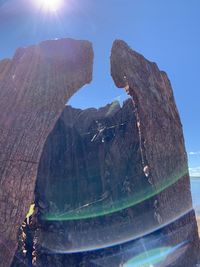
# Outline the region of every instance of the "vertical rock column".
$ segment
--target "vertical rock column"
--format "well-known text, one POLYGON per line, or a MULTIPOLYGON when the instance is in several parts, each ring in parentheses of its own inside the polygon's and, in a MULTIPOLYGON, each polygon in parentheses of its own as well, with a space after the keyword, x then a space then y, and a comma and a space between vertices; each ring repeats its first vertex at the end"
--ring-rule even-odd
POLYGON ((143 163, 144 172, 155 193, 154 198, 154 204, 152 208, 154 211, 154 216, 160 227, 168 225, 164 231, 167 232, 174 232, 170 245, 177 244, 186 243, 188 248, 185 256, 177 266, 192 266, 196 262, 199 251, 199 246, 197 226, 192 204, 187 159, 181 122, 175 102, 170 82, 165 72, 159 70, 156 64, 147 60, 141 55, 130 49, 126 43, 120 40, 116 40, 113 44, 111 56, 111 74, 117 87, 126 89, 127 93, 133 98, 138 124, 138 132, 140 136, 140 147, 143 163), (170 225, 174 220, 176 222, 170 225))
POLYGON ((0 62, 0 263, 1 267, 9 267, 17 245, 16 238, 18 229, 24 219, 30 204, 33 200, 33 195, 38 166, 45 141, 65 107, 66 101, 80 88, 91 81, 92 77, 93 57, 93 52, 91 43, 84 41, 77 41, 70 39, 63 39, 59 40, 46 41, 36 46, 32 46, 27 48, 21 48, 17 50, 12 60, 5 60, 0 62))

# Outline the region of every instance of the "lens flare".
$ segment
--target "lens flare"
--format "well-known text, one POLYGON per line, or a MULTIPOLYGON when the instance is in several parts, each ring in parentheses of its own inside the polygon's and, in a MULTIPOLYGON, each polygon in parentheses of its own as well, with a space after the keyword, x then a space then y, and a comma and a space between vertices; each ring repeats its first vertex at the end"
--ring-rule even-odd
POLYGON ((156 266, 160 263, 164 266, 169 266, 177 260, 184 253, 187 246, 186 242, 185 242, 173 247, 163 247, 154 249, 144 252, 130 260, 125 264, 124 263, 123 267, 136 267, 140 266, 141 267, 151 267, 156 266))
POLYGON ((49 11, 54 12, 58 11, 61 7, 63 3, 63 0, 37 0, 37 2, 36 0, 37 4, 40 8, 41 9, 45 11, 49 11))
POLYGON ((78 220, 95 218, 101 216, 109 215, 116 212, 132 207, 147 200, 156 195, 160 193, 171 186, 178 181, 185 175, 187 174, 187 170, 183 170, 181 173, 172 175, 172 176, 158 183, 157 183, 155 187, 149 187, 151 186, 145 188, 141 191, 137 192, 133 195, 123 198, 121 198, 113 203, 110 204, 107 200, 106 196, 103 196, 95 201, 90 203, 85 203, 79 207, 62 213, 61 212, 44 214, 43 216, 43 220, 52 221, 63 221, 78 220))

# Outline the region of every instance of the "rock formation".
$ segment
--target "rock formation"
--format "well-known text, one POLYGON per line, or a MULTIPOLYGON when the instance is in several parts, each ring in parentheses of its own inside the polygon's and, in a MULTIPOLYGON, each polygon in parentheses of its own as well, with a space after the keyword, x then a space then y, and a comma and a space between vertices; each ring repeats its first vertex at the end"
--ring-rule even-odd
POLYGON ((140 134, 142 161, 143 167, 148 169, 148 178, 152 185, 158 192, 154 200, 154 215, 157 219, 160 225, 164 225, 178 218, 175 225, 164 228, 165 233, 175 232, 170 243, 172 244, 184 242, 188 242, 188 247, 183 258, 174 266, 193 266, 199 253, 199 245, 196 220, 192 206, 189 176, 187 158, 184 141, 182 126, 175 102, 170 82, 165 72, 159 70, 156 64, 148 61, 141 55, 130 49, 126 43, 120 40, 116 40, 113 45, 111 55, 111 74, 117 87, 121 88, 125 88, 132 98, 134 103, 138 124, 139 136, 140 134), (166 189, 160 191, 159 189, 164 184, 166 189), (176 233, 175 229, 180 229, 176 233))
POLYGON ((77 41, 70 39, 57 40, 47 41, 35 46, 31 46, 27 48, 21 48, 17 50, 12 60, 4 60, 0 62, 0 155, 0 257, 1 267, 9 267, 17 245, 16 238, 18 229, 25 218, 26 214, 33 199, 33 195, 37 173, 38 165, 45 141, 65 107, 66 101, 81 87, 92 80, 93 51, 91 44, 87 41, 77 41))
MULTIPOLYGON (((141 55, 131 50, 125 42, 118 40, 114 42, 111 53, 111 74, 117 87, 125 89, 132 99, 127 100, 121 108, 117 102, 108 105, 98 110, 93 108, 83 110, 66 107, 62 114, 66 100, 79 88, 91 79, 92 54, 91 45, 86 42, 79 42, 70 51, 61 43, 69 41, 48 42, 25 50, 19 50, 12 61, 6 60, 0 64, 0 78, 2 109, 3 134, 1 138, 2 163, 1 194, 1 222, 3 231, 2 255, 0 251, 4 266, 10 266, 4 255, 10 255, 3 244, 12 250, 16 246, 11 243, 32 198, 35 177, 40 159, 35 192, 36 213, 33 217, 33 225, 30 236, 34 240, 37 266, 106 267, 128 266, 127 262, 133 262, 143 249, 147 258, 148 251, 166 248, 170 251, 164 259, 163 266, 194 267, 197 262, 199 253, 199 241, 196 221, 192 205, 186 153, 185 148, 182 127, 170 83, 165 73, 159 70, 156 64, 147 60, 141 55), (9 227, 4 227, 3 218, 7 222, 9 227), (68 85, 66 91, 59 85, 68 85), (53 128, 56 120, 61 114, 61 117, 53 128), (6 194, 9 201, 5 207, 6 194), (20 200, 24 207, 18 206, 20 200), (57 49, 50 47, 57 44, 57 49), (28 60, 34 64, 27 65, 28 60), (52 133, 47 137, 51 129, 52 133), (11 83, 17 86, 12 87, 11 83), (49 60, 53 56, 54 60, 49 60)), ((23 267, 21 263, 14 261, 12 267, 23 267)))
POLYGON ((165 73, 159 70, 155 63, 148 62, 144 57, 133 51, 122 41, 114 41, 111 56, 111 74, 117 86, 124 88, 132 98, 126 101, 122 108, 116 102, 97 110, 93 108, 84 110, 67 107, 46 142, 40 163, 35 194, 38 211, 38 230, 32 234, 37 236, 38 244, 37 266, 77 266, 93 267, 126 266, 126 262, 137 256, 143 251, 147 254, 156 249, 170 248, 173 252, 162 262, 160 266, 193 267, 197 263, 199 251, 199 241, 195 216, 192 206, 187 161, 181 124, 175 103, 170 83, 165 73), (78 254, 64 255, 74 251, 78 254), (142 236, 141 242, 135 239, 142 236), (98 248, 98 251, 86 252, 98 248), (113 247, 104 249, 110 245, 113 247))
MULTIPOLYGON (((148 232, 157 226, 148 202, 144 201, 144 193, 150 186, 143 172, 136 118, 134 113, 132 100, 130 98, 121 108, 117 102, 98 109, 77 110, 67 106, 61 118, 47 140, 41 159, 38 174, 36 190, 36 204, 45 219, 42 223, 44 227, 46 236, 50 235, 47 229, 53 227, 55 221, 61 221, 63 236, 58 237, 63 240, 69 235, 70 244, 67 240, 64 250, 71 252, 83 251, 94 248, 101 248, 111 244, 115 244, 135 238, 142 233, 148 232), (145 226, 141 224, 145 217, 148 222, 145 226), (107 227, 112 222, 112 231, 107 227), (142 210, 141 214, 137 210, 142 210)), ((59 250, 60 244, 53 240, 51 248, 48 241, 43 245, 53 250, 59 250)), ((40 243, 45 243, 43 239, 40 243)))
MULTIPOLYGON (((146 196, 151 186, 143 171, 142 160, 140 149, 140 142, 133 102, 129 98, 121 108, 118 102, 114 102, 99 109, 92 108, 84 110, 71 108, 67 106, 47 140, 41 157, 37 180, 35 195, 35 203, 38 210, 36 218, 37 226, 32 230, 32 239, 38 240, 35 251, 36 257, 36 266, 64 266, 68 264, 72 266, 81 266, 82 256, 55 256, 56 253, 71 252, 83 252, 96 248, 100 249, 110 245, 123 243, 136 238, 157 229, 158 224, 154 217, 152 199, 146 196)), ((28 256, 24 257, 19 245, 18 256, 27 266, 28 256)), ((17 267, 17 257, 11 267, 17 267)), ((91 266, 90 257, 86 262, 87 266, 91 266)))

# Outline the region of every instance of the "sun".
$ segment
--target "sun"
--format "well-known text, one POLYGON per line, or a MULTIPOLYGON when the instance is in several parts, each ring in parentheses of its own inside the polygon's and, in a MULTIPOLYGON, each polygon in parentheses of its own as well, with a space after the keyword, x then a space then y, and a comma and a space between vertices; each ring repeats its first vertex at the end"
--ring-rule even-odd
POLYGON ((37 4, 42 10, 47 11, 55 12, 59 10, 59 8, 60 10, 63 2, 63 0, 36 0, 37 2, 37 4))

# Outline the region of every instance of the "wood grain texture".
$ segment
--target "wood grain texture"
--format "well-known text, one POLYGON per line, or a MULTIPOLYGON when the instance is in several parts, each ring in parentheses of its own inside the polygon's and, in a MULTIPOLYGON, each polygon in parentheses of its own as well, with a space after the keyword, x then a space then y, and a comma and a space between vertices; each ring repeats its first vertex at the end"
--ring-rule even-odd
POLYGON ((30 204, 32 202, 38 165, 45 141, 65 107, 66 101, 80 88, 91 81, 92 77, 93 57, 93 51, 91 43, 87 41, 78 41, 70 39, 63 39, 59 40, 46 41, 38 45, 25 48, 21 48, 17 50, 12 60, 4 60, 0 62, 0 267, 9 267, 16 248, 16 239, 17 231, 24 219, 30 204))
MULTIPOLYGON (((131 96, 135 104, 139 125, 141 137, 141 148, 143 155, 143 166, 148 166, 149 172, 149 180, 155 189, 159 189, 161 184, 165 184, 167 188, 155 197, 154 213, 160 225, 167 224, 175 220, 187 213, 189 214, 183 218, 188 228, 181 232, 175 232, 171 241, 171 245, 174 243, 189 242, 188 249, 189 253, 178 266, 184 267, 193 266, 197 258, 199 251, 199 244, 197 226, 192 206, 187 157, 184 141, 182 126, 175 102, 171 85, 166 73, 159 70, 156 64, 147 60, 141 55, 131 49, 124 41, 116 40, 113 44, 111 56, 111 74, 117 87, 126 89, 131 96)), ((173 227, 168 231, 173 232, 173 227)))

